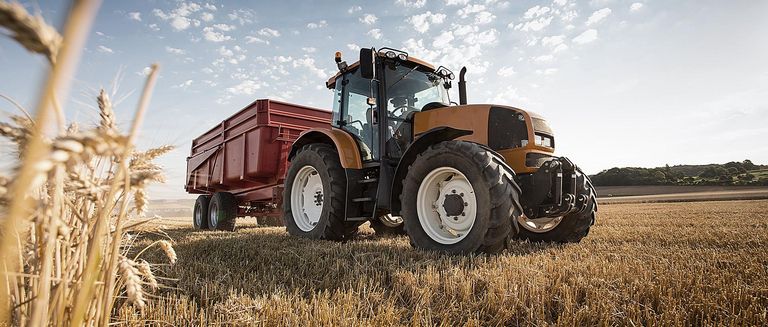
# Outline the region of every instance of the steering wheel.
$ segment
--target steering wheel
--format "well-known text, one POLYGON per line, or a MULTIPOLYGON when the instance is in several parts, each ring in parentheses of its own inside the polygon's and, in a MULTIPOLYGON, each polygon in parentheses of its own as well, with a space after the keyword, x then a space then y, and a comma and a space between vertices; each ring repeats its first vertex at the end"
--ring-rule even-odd
POLYGON ((419 111, 417 110, 419 109, 412 106, 405 105, 401 105, 403 106, 396 107, 393 111, 392 109, 392 115, 395 116, 402 117, 406 116, 408 112, 415 111, 419 111), (396 111, 401 111, 400 114, 395 114, 398 112, 396 111))

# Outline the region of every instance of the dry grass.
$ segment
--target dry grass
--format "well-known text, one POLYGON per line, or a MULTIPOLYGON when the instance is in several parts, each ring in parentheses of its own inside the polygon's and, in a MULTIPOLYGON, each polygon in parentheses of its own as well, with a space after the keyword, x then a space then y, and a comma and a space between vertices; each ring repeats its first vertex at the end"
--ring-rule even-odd
MULTIPOLYGON (((30 16, 21 5, 0 0, 0 26, 27 49, 47 56, 52 66, 40 95, 34 118, 25 112, 26 117, 11 117, 11 122, 0 122, 0 135, 10 140, 18 148, 4 156, 16 156, 20 159, 10 177, 0 176, 0 318, 0 325, 107 326, 116 311, 128 304, 141 310, 145 307, 149 293, 144 290, 144 283, 157 290, 159 284, 148 262, 126 257, 132 245, 135 227, 139 226, 146 200, 144 188, 148 182, 163 181, 161 169, 151 161, 171 148, 163 147, 139 153, 133 147, 157 74, 157 67, 153 65, 128 132, 122 132, 116 125, 109 96, 103 91, 97 97, 101 120, 99 125, 80 130, 75 122, 66 129, 60 99, 64 99, 86 35, 99 1, 89 0, 74 1, 65 25, 63 37, 38 16, 30 16), (57 116, 58 128, 54 131, 49 127, 52 114, 57 116)), ((174 252, 169 243, 159 243, 165 252, 174 252)))
MULTIPOLYGON (((720 202, 601 205, 597 224, 583 243, 570 245, 514 244, 509 252, 496 256, 447 256, 413 250, 405 237, 381 238, 366 232, 347 244, 290 238, 282 228, 257 228, 250 224, 235 233, 194 231, 189 228, 177 228, 169 233, 177 241, 178 264, 160 267, 173 289, 168 290, 142 314, 125 310, 120 319, 131 325, 143 325, 148 320, 158 324, 183 325, 233 324, 238 325, 372 325, 761 325, 768 321, 768 200, 720 202)), ((155 237, 138 240, 137 245, 149 245, 155 237)), ((156 261, 164 254, 154 250, 156 261)))

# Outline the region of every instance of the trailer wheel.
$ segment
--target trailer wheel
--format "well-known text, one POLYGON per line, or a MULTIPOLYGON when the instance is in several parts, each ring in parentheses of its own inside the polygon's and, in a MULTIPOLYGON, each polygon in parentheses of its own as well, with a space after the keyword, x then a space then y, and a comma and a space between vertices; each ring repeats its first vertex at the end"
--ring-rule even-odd
POLYGON ((302 147, 292 160, 285 180, 283 210, 286 229, 290 235, 314 239, 341 240, 351 237, 356 230, 359 223, 345 223, 344 218, 346 195, 346 175, 340 163, 337 151, 332 146, 325 144, 310 144, 302 147))
POLYGON ((404 230, 402 217, 394 216, 390 214, 386 214, 379 217, 370 221, 370 227, 374 230, 376 235, 404 235, 406 234, 404 230))
POLYGON ((519 196, 521 191, 514 180, 514 172, 504 163, 503 159, 491 151, 475 143, 456 141, 448 141, 433 145, 418 156, 409 168, 404 185, 403 192, 400 196, 405 229, 413 245, 417 248, 451 253, 498 252, 504 249, 513 231, 513 222, 520 214, 519 196))
POLYGON ((590 227, 594 223, 596 208, 596 193, 590 184, 585 191, 578 196, 585 196, 588 202, 584 210, 560 217, 552 218, 546 218, 530 219, 523 215, 517 218, 517 223, 520 231, 515 238, 522 240, 527 240, 536 242, 577 243, 588 235, 590 227))
POLYGON ((196 200, 194 207, 193 214, 193 227, 195 230, 208 229, 208 209, 211 196, 209 195, 200 195, 196 200))
POLYGON ((208 229, 213 230, 234 231, 236 226, 237 202, 233 194, 226 192, 216 192, 212 197, 209 204, 208 217, 208 229))

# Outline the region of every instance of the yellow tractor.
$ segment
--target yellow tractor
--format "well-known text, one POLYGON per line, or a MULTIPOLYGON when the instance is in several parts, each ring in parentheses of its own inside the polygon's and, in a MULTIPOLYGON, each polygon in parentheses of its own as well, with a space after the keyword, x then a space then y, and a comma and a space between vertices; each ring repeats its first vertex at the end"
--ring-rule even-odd
POLYGON ((511 239, 554 242, 578 242, 585 237, 594 221, 597 208, 594 189, 588 177, 567 158, 554 156, 555 141, 553 133, 545 120, 532 112, 504 105, 466 104, 465 68, 461 69, 458 83, 460 103, 452 103, 448 93, 455 75, 447 68, 435 67, 400 50, 363 48, 358 62, 348 65, 337 51, 335 60, 340 71, 325 83, 334 93, 331 127, 308 129, 293 142, 289 155, 290 166, 285 180, 283 198, 283 215, 287 230, 292 235, 315 239, 343 240, 348 238, 367 220, 377 232, 405 232, 415 248, 451 253, 496 252, 504 249, 511 239))

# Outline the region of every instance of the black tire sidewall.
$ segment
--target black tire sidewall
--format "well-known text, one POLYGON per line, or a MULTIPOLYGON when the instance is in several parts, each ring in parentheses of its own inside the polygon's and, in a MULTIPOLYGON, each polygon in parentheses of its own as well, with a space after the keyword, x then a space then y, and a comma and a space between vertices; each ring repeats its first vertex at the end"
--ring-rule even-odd
POLYGON ((289 233, 295 235, 313 239, 321 239, 324 235, 324 229, 328 224, 330 214, 332 197, 337 196, 331 192, 330 175, 327 167, 322 158, 317 152, 310 150, 304 150, 297 154, 292 161, 286 179, 283 202, 284 202, 284 223, 289 233), (321 179, 323 187, 323 209, 319 220, 312 230, 306 232, 297 226, 291 206, 292 202, 291 197, 293 193, 293 185, 297 174, 304 166, 310 166, 317 171, 321 179))
POLYGON ((206 195, 201 195, 196 199, 193 211, 193 228, 196 230, 207 229, 208 225, 208 212, 210 200, 210 196, 206 195), (200 222, 198 225, 198 211, 200 211, 200 216, 199 218, 200 222))
POLYGON ((464 253, 476 251, 482 243, 488 229, 492 207, 490 196, 490 186, 486 184, 482 174, 482 170, 470 159, 462 156, 458 153, 443 152, 427 153, 417 158, 409 170, 404 184, 403 193, 410 196, 404 196, 403 209, 404 227, 412 241, 417 247, 429 250, 442 251, 453 253, 464 253), (458 242, 453 244, 442 244, 432 239, 424 230, 418 217, 417 200, 420 186, 426 176, 434 170, 442 167, 450 167, 459 171, 468 179, 475 193, 477 212, 474 224, 468 235, 458 242))

